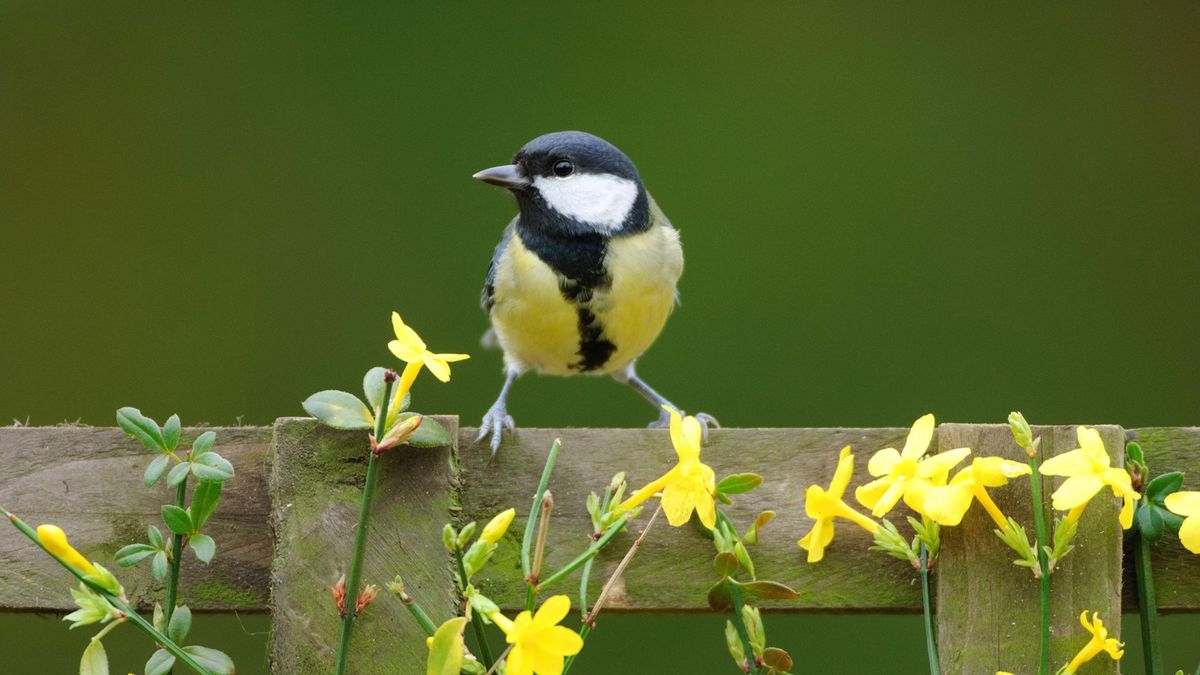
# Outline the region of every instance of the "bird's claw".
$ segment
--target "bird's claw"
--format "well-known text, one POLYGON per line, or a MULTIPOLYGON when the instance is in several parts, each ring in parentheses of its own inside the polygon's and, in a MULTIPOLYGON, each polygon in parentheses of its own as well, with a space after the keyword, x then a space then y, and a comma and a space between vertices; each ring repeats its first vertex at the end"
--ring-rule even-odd
MULTIPOLYGON (((715 417, 707 413, 698 413, 694 416, 700 424, 702 432, 702 439, 704 443, 708 442, 709 428, 720 429, 721 425, 715 417)), ((671 417, 669 411, 663 410, 660 414, 659 418, 649 424, 648 428, 652 429, 669 428, 671 417)), ((678 412, 682 415, 687 415, 683 410, 678 412)))
POLYGON ((492 455, 496 454, 501 443, 502 433, 505 428, 511 431, 515 431, 515 423, 513 417, 507 413, 506 408, 501 405, 493 405, 484 416, 480 426, 480 430, 475 442, 479 442, 491 434, 490 446, 492 455))

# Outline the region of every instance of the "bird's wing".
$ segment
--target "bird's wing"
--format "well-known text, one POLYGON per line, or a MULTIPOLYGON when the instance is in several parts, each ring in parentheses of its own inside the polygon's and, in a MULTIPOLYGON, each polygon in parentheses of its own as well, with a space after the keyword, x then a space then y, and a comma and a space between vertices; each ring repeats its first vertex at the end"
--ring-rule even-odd
POLYGON ((481 296, 481 306, 488 314, 495 303, 494 296, 494 286, 496 270, 500 257, 513 237, 518 217, 514 218, 505 229, 500 240, 495 249, 490 263, 481 296))

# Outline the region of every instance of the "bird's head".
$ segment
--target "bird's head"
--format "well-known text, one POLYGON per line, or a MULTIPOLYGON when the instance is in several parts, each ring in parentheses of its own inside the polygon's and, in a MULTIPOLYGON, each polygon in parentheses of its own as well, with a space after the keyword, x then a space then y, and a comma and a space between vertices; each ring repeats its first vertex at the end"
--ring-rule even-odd
POLYGON ((511 164, 494 167, 474 174, 475 179, 509 189, 518 200, 523 225, 549 232, 567 234, 595 233, 608 236, 621 232, 633 232, 647 227, 649 218, 648 199, 637 169, 627 156, 610 143, 594 135, 577 131, 566 131, 543 135, 532 140, 516 153, 511 164))

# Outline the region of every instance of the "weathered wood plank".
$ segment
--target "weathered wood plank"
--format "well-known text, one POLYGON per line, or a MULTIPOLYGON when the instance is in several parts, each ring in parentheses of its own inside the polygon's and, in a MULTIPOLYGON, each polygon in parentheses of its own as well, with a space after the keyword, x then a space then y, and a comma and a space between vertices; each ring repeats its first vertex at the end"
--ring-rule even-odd
MULTIPOLYGON (((1028 569, 1010 564, 1017 556, 992 533, 995 525, 980 506, 974 503, 960 526, 942 529, 942 550, 937 569, 938 647, 944 672, 989 675, 998 671, 1033 672, 1038 661, 1039 585, 1028 569)), ((1120 631, 1121 531, 1117 518, 1119 503, 1106 488, 1091 502, 1081 518, 1074 550, 1060 563, 1052 578, 1051 665, 1055 668, 1066 663, 1086 640, 1077 618, 1083 610, 1099 612, 1115 638, 1120 631)), ((942 424, 938 430, 939 451, 960 447, 972 447, 974 456, 1001 456, 1024 462, 1025 456, 1006 425, 942 424)), ((1028 480, 1023 477, 990 492, 1002 512, 1025 525, 1031 539, 1034 531, 1028 480)), ((1075 426, 1034 427, 1034 435, 1041 437, 1042 460, 1077 447, 1075 426)), ((1101 425, 1098 429, 1117 467, 1123 459, 1124 433, 1119 427, 1101 425)), ((1100 658, 1088 666, 1096 672, 1118 673, 1118 663, 1100 658)), ((1050 524, 1049 496, 1063 479, 1043 480, 1043 499, 1050 524)))
MULTIPOLYGON (((771 605, 785 611, 920 611, 919 594, 911 568, 880 553, 867 553, 871 535, 856 527, 839 524, 835 541, 820 564, 808 565, 795 541, 811 526, 803 511, 803 492, 810 483, 829 484, 841 447, 851 444, 858 458, 853 486, 867 481, 866 460, 878 448, 902 444, 908 429, 731 429, 714 431, 702 457, 720 476, 751 470, 763 474, 765 483, 752 493, 740 495, 728 512, 742 529, 762 510, 775 510, 779 516, 766 527, 760 544, 752 550, 759 577, 785 582, 802 593, 798 601, 771 605)), ((463 520, 484 521, 497 511, 516 506, 519 516, 486 572, 476 577, 476 585, 505 608, 521 607, 524 595, 519 562, 520 531, 552 440, 561 436, 563 447, 550 486, 555 502, 546 569, 555 570, 586 548, 591 530, 585 506, 587 493, 601 490, 616 471, 626 471, 632 490, 656 478, 675 463, 675 455, 666 430, 626 429, 519 429, 516 442, 507 437, 493 460, 485 446, 469 447, 477 431, 465 428, 459 438, 463 480, 463 520)), ((630 611, 706 611, 706 592, 715 579, 712 569, 713 547, 694 527, 673 528, 656 524, 608 607, 630 611)), ((592 573, 593 598, 650 514, 646 512, 602 553, 592 573)), ((578 575, 550 590, 577 598, 578 575)))
MULTIPOLYGON (((348 568, 368 450, 364 433, 335 431, 306 418, 282 418, 275 424, 274 469, 271 484, 276 551, 271 587, 274 613, 271 648, 273 672, 300 675, 332 672, 340 620, 328 590, 348 568)), ((382 586, 402 574, 408 590, 438 623, 452 616, 455 606, 449 557, 439 535, 458 499, 452 448, 420 449, 400 447, 383 455, 368 547, 363 566, 365 582, 382 586)), ((356 623, 351 644, 353 673, 420 672, 427 657, 424 635, 402 604, 384 591, 356 623)), ((457 417, 437 417, 457 439, 457 417)))
MULTIPOLYGON (((1161 612, 1200 612, 1200 557, 1187 551, 1174 534, 1169 533, 1153 546, 1153 568, 1158 606, 1161 612)), ((1200 427, 1156 427, 1130 430, 1128 435, 1142 446, 1151 474, 1156 475, 1175 470, 1185 472, 1184 490, 1200 490, 1200 427)), ((1129 564, 1125 565, 1126 578, 1124 583, 1126 611, 1137 611, 1137 585, 1134 579, 1134 566, 1131 557, 1127 557, 1129 564)), ((1132 556, 1132 552, 1127 550, 1127 556, 1132 556)))
MULTIPOLYGON (((33 525, 53 522, 66 529, 73 544, 88 557, 115 570, 135 605, 145 610, 163 596, 164 584, 152 581, 148 561, 134 568, 120 569, 112 561, 112 553, 125 544, 145 541, 148 523, 167 533, 160 514, 161 505, 174 502, 174 490, 161 483, 153 489, 144 488, 141 477, 153 454, 119 429, 82 427, 0 428, 0 503, 33 525)), ((218 554, 207 566, 185 551, 180 594, 194 609, 256 611, 267 609, 271 546, 268 524, 269 427, 214 427, 185 429, 182 443, 188 446, 201 431, 211 430, 217 433, 216 449, 235 465, 236 474, 224 490, 219 508, 207 529, 217 542, 218 554)), ((67 590, 74 584, 68 574, 7 524, 0 535, 0 607, 19 610, 65 610, 73 607, 67 590)))

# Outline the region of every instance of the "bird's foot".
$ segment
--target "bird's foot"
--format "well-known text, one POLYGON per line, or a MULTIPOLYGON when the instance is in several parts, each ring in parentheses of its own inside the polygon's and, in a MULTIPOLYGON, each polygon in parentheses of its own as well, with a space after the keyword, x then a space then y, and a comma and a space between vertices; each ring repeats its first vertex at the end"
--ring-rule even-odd
MULTIPOLYGON (((710 428, 719 429, 721 428, 719 421, 713 416, 707 413, 696 413, 695 417, 701 426, 703 442, 707 443, 709 430, 710 428)), ((669 411, 663 410, 655 421, 649 424, 648 428, 652 429, 669 428, 671 417, 669 411)), ((679 411, 682 416, 687 414, 683 411, 679 411)))
POLYGON ((501 442, 502 433, 505 428, 511 431, 515 431, 515 423, 512 416, 508 414, 505 405, 496 402, 487 412, 484 416, 475 443, 479 442, 491 435, 490 445, 492 456, 496 454, 501 442))

